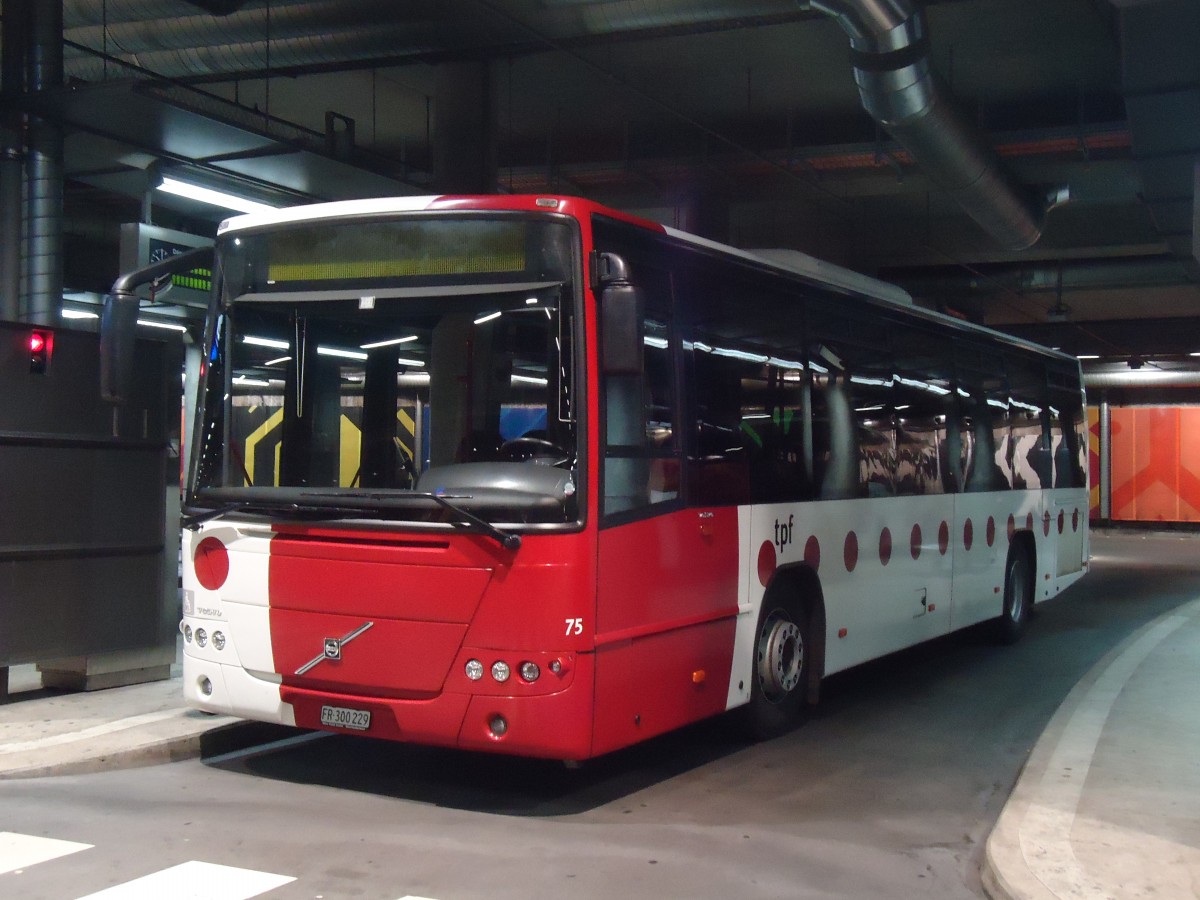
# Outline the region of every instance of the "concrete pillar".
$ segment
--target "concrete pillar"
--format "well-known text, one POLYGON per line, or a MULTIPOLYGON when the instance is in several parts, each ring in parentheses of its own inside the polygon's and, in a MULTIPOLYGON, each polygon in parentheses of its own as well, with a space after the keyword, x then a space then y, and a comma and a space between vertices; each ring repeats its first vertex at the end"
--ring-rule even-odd
POLYGON ((26 32, 24 25, 28 4, 25 0, 5 0, 3 12, 2 61, 0 116, 0 320, 17 321, 20 317, 22 192, 23 116, 19 111, 18 100, 24 89, 25 77, 24 69, 26 32))
POLYGON ((724 186, 711 181, 705 181, 698 185, 685 200, 682 207, 682 229, 705 238, 724 243, 729 243, 731 238, 730 198, 724 186))
MULTIPOLYGON (((28 128, 28 147, 26 163, 24 223, 25 252, 24 271, 24 319, 35 324, 56 325, 63 289, 62 236, 63 201, 63 132, 58 124, 32 116, 28 128)), ((62 25, 63 19, 62 4, 40 2, 31 4, 29 15, 29 40, 26 59, 26 83, 28 92, 36 92, 61 88, 63 80, 62 25)))
POLYGON ((1111 409, 1107 396, 1102 396, 1099 409, 1099 460, 1100 517, 1101 521, 1106 523, 1111 520, 1112 513, 1111 452, 1111 409))
POLYGON ((473 61, 441 64, 437 69, 432 133, 433 187, 439 193, 490 193, 497 189, 497 162, 495 108, 488 63, 473 61))

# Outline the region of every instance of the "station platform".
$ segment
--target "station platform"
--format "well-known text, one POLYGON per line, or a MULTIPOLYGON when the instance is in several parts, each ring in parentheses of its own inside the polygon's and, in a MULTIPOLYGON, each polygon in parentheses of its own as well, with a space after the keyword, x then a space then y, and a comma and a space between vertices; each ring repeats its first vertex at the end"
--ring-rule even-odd
MULTIPOLYGON (((1200 897, 1200 695, 1200 602, 1198 598, 1145 625, 1098 662, 1065 699, 1036 744, 987 842, 982 878, 985 889, 993 899, 1053 900, 1057 898, 1200 897)), ((36 668, 24 665, 10 670, 11 703, 0 706, 0 778, 41 777, 156 764, 232 749, 251 726, 230 718, 205 714, 183 707, 178 666, 168 681, 69 695, 42 690, 36 668)))

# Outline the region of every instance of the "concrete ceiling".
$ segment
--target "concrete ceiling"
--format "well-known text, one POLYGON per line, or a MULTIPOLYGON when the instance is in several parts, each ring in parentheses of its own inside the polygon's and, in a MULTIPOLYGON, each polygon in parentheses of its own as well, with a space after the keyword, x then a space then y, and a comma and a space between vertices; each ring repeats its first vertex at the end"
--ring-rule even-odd
MULTIPOLYGON (((1194 162, 1200 143, 1200 6, 1191 0, 944 0, 924 3, 931 60, 959 114, 978 129, 1014 179, 1036 196, 1067 185, 1071 200, 1048 211, 1040 240, 1025 250, 1006 249, 984 231, 864 111, 851 67, 848 36, 833 19, 796 0, 435 0, 385 4, 370 0, 208 0, 65 0, 64 18, 66 90, 32 100, 39 113, 67 123, 68 240, 103 234, 109 220, 137 218, 152 173, 185 168, 217 181, 235 178, 252 191, 281 200, 429 192, 449 124, 469 112, 460 70, 483 74, 484 140, 500 191, 577 193, 745 247, 792 247, 901 283, 923 302, 1083 353, 1146 358, 1200 351, 1200 289, 1193 245, 1194 162), (353 143, 329 134, 353 121, 353 143)), ((203 231, 222 214, 155 196, 155 218, 203 231)))

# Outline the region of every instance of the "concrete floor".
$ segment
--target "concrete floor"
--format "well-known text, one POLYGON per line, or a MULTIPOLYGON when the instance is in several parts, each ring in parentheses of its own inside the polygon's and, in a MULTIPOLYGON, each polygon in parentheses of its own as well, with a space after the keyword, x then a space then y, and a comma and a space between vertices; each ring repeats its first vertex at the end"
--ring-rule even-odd
MULTIPOLYGON (((1042 607, 1020 644, 997 648, 976 632, 957 635, 831 678, 820 710, 800 730, 771 742, 752 746, 731 737, 720 721, 694 727, 570 771, 551 763, 472 755, 330 735, 298 735, 280 744, 147 768, 0 782, 0 831, 91 844, 90 848, 0 876, 0 897, 73 899, 193 860, 290 878, 264 895, 272 898, 411 897, 438 898, 622 897, 958 898, 983 896, 980 873, 984 845, 1032 748, 1063 700, 1092 666, 1140 626, 1200 595, 1195 538, 1100 535, 1096 541, 1097 563, 1090 577, 1042 607)), ((191 868, 185 874, 204 898, 225 900, 254 894, 217 893, 220 870, 191 868)))

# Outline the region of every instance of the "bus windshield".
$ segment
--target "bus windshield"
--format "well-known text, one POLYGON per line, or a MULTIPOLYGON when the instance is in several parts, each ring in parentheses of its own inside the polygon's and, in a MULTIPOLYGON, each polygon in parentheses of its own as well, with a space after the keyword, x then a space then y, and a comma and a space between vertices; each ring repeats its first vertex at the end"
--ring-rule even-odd
POLYGON ((212 508, 230 504, 276 516, 287 509, 350 519, 369 511, 371 518, 444 521, 449 516, 444 499, 491 523, 572 522, 578 518, 576 387, 577 232, 569 220, 518 216, 441 216, 280 224, 265 230, 225 232, 217 247, 217 288, 210 320, 201 412, 189 497, 191 505, 212 508))

